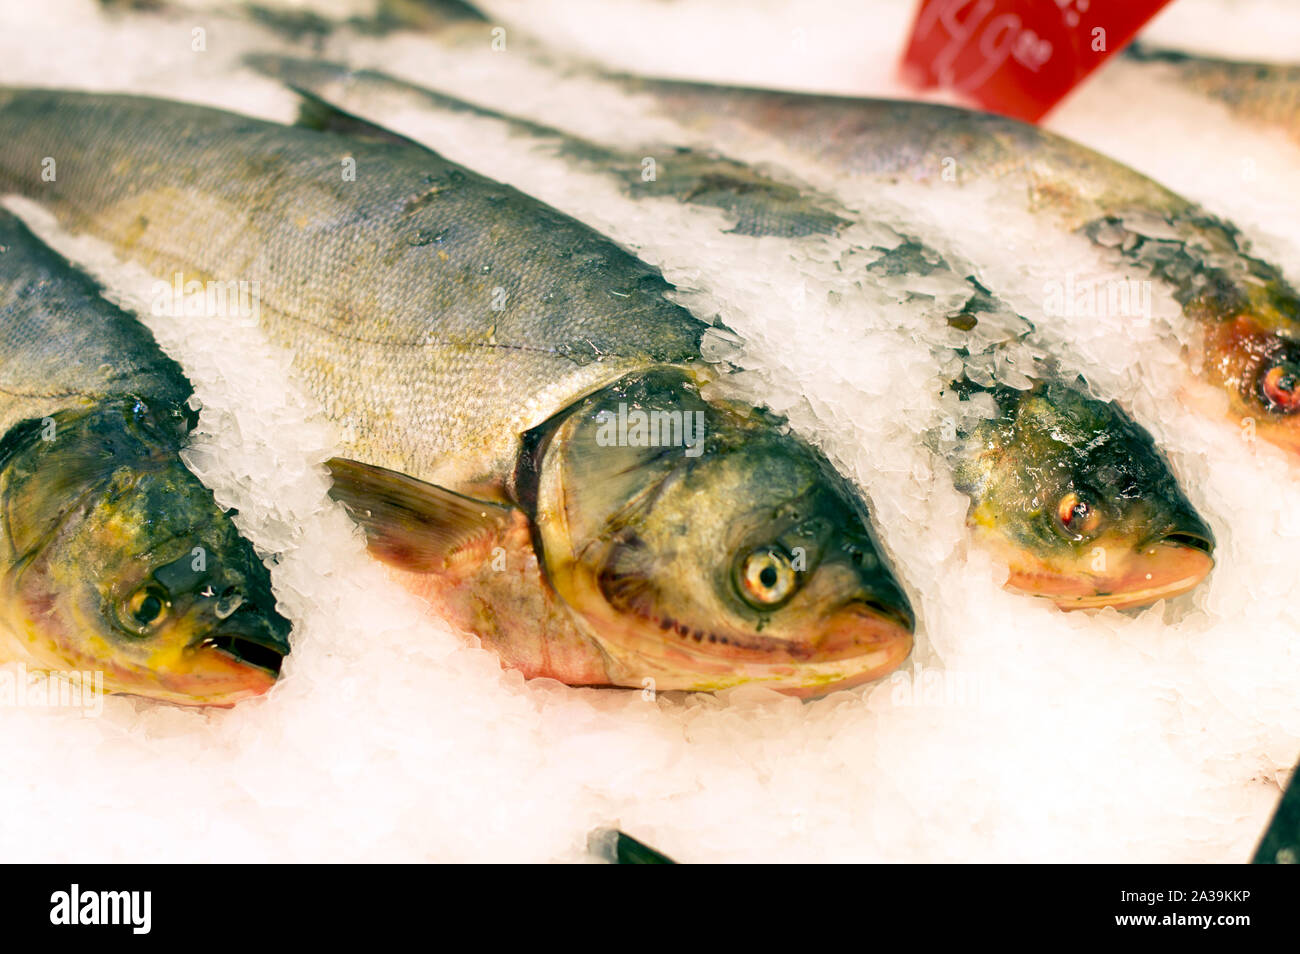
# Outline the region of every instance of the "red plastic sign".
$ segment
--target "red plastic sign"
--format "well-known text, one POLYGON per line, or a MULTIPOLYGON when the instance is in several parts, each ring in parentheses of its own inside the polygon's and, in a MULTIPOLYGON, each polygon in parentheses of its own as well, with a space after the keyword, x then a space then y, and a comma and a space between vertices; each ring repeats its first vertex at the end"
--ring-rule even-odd
POLYGON ((1076 85, 1128 41, 1168 0, 922 0, 902 66, 905 80, 920 88, 939 87, 951 89, 990 110, 1033 122, 1038 120, 1076 85))

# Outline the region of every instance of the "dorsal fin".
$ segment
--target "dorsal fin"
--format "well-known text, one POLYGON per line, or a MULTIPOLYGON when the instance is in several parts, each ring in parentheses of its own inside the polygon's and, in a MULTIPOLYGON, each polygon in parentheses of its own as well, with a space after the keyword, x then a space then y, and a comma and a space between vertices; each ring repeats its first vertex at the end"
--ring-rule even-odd
POLYGON ((289 83, 288 87, 301 98, 295 125, 317 131, 329 132, 367 141, 393 143, 418 147, 427 151, 426 147, 409 138, 347 112, 302 87, 289 83))

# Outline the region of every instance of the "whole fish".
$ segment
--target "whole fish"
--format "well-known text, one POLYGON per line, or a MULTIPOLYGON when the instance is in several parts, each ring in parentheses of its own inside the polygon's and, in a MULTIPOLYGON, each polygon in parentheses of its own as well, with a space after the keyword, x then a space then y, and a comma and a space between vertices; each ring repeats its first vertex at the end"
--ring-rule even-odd
POLYGON ((342 428, 345 456, 331 461, 335 492, 367 530, 371 548, 516 669, 580 684, 708 690, 754 681, 795 693, 814 694, 872 679, 895 668, 910 652, 913 611, 875 542, 863 500, 820 454, 766 411, 726 398, 724 375, 702 356, 726 337, 665 298, 669 287, 658 273, 593 231, 531 199, 410 143, 367 141, 153 99, 46 91, 0 90, 0 186, 43 202, 69 229, 97 236, 162 278, 257 281, 261 322, 271 340, 291 350, 298 376, 342 428), (41 176, 45 156, 58 163, 51 182, 41 176))
POLYGON ((1187 88, 1224 104, 1233 114, 1257 125, 1279 129, 1300 144, 1300 64, 1264 63, 1208 57, 1154 47, 1134 42, 1123 53, 1129 59, 1172 74, 1174 80, 1187 88))
MULTIPOLYGON (((967 302, 946 321, 956 331, 991 325, 1012 328, 1007 341, 984 349, 972 334, 950 338, 963 353, 964 375, 950 384, 960 400, 980 405, 982 415, 963 413, 939 448, 954 469, 958 488, 971 498, 970 522, 978 539, 1010 567, 1009 586, 1026 593, 1050 598, 1063 608, 1142 606, 1190 590, 1212 569, 1213 533, 1187 500, 1153 438, 1115 404, 1093 398, 1083 386, 1041 367, 1027 368, 1012 387, 998 382, 994 368, 1008 348, 1032 328, 972 277, 956 278, 967 287, 967 302)), ((706 157, 672 144, 630 152, 489 109, 370 70, 353 71, 339 65, 272 55, 249 56, 248 64, 310 96, 308 114, 313 122, 346 129, 348 118, 326 112, 330 107, 382 125, 390 120, 441 112, 470 115, 504 127, 512 138, 615 179, 631 198, 673 196, 683 203, 727 211, 735 217, 732 232, 794 238, 834 231, 807 227, 821 209, 846 224, 854 214, 826 196, 815 196, 718 154, 706 157), (658 170, 679 188, 658 188, 641 178, 639 154, 667 156, 658 170), (707 157, 708 168, 730 170, 689 183, 707 157), (753 189, 756 179, 773 185, 753 189)), ((893 245, 870 248, 869 276, 883 284, 922 287, 933 276, 954 273, 942 256, 916 237, 895 235, 893 245)), ((533 183, 517 177, 511 184, 528 191, 551 173, 535 164, 523 164, 520 175, 535 174, 533 183)))
POLYGON ((193 390, 177 365, 164 355, 144 325, 103 299, 94 283, 37 240, 17 218, 0 209, 0 528, 0 658, 55 672, 103 672, 105 689, 186 704, 228 704, 264 692, 274 683, 288 649, 289 622, 276 612, 265 566, 179 456, 195 417, 186 404, 193 390))
MULTIPOLYGON (((1119 267, 1134 267, 1167 289, 1200 331, 1187 356, 1203 387, 1189 388, 1192 403, 1206 413, 1222 414, 1226 395, 1228 419, 1297 455, 1300 449, 1300 297, 1276 266, 1251 254, 1249 242, 1235 226, 1116 161, 1042 129, 1004 117, 936 104, 801 94, 623 77, 612 80, 648 105, 649 114, 674 120, 694 135, 734 152, 733 144, 774 143, 836 175, 881 193, 896 182, 947 190, 984 182, 999 185, 1010 201, 1006 212, 1023 212, 1089 239, 1104 259, 1119 267)), ((976 264, 987 249, 964 249, 976 264)))

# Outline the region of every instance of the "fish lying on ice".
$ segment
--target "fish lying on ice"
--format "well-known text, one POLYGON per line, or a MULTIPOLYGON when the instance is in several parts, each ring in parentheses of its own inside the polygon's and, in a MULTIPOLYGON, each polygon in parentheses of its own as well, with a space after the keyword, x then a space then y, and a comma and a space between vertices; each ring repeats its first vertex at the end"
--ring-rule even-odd
POLYGON ((335 492, 367 530, 372 549, 516 669, 580 684, 711 690, 751 681, 812 695, 875 678, 898 666, 910 650, 914 614, 873 537, 863 500, 817 451, 765 411, 725 397, 726 376, 702 358, 726 337, 667 300, 662 276, 600 235, 532 199, 408 143, 368 142, 157 99, 50 91, 0 90, 0 186, 42 202, 69 230, 95 235, 162 278, 256 281, 262 326, 272 341, 291 350, 296 374, 343 430, 344 457, 330 461, 335 492), (42 181, 42 157, 57 159, 56 181, 42 181))
POLYGON ((193 390, 177 365, 166 357, 143 325, 102 298, 96 285, 36 239, 17 218, 0 209, 0 527, 0 661, 19 661, 43 671, 103 672, 105 689, 184 704, 228 704, 264 692, 274 683, 288 649, 289 622, 276 612, 267 570, 210 494, 178 456, 195 417, 186 404, 193 390))
POLYGON ((721 210, 731 221, 728 231, 741 235, 790 238, 835 234, 854 215, 837 200, 789 179, 776 177, 712 151, 683 147, 654 150, 662 158, 648 175, 645 156, 472 104, 376 71, 353 71, 334 63, 257 52, 244 57, 245 66, 284 81, 306 96, 301 123, 316 127, 365 135, 365 128, 349 129, 345 118, 329 112, 336 108, 376 123, 406 108, 463 113, 501 122, 516 136, 551 144, 559 156, 578 169, 610 176, 627 195, 638 197, 671 197, 694 206, 721 210))
MULTIPOLYGON (((941 450, 955 472, 958 488, 971 497, 970 521, 977 539, 1010 567, 1009 586, 1026 593, 1050 598, 1063 608, 1142 606, 1192 589, 1212 569, 1213 533, 1186 498, 1152 437, 1113 403, 1092 398, 1081 385, 1033 367, 1012 386, 1001 385, 991 370, 995 358, 969 335, 955 339, 965 358, 965 376, 951 385, 964 401, 982 406, 985 415, 964 414, 941 450)), ((825 214, 844 224, 855 214, 828 197, 812 194, 720 155, 708 156, 705 168, 729 171, 727 175, 708 173, 690 185, 705 156, 668 145, 626 152, 368 70, 352 71, 338 65, 259 53, 246 59, 255 69, 283 80, 322 104, 379 124, 437 112, 463 113, 504 127, 512 139, 611 176, 633 198, 670 195, 687 204, 725 210, 735 220, 730 232, 791 237, 831 232, 805 226, 825 214), (637 155, 667 156, 660 169, 678 188, 658 188, 642 179, 637 155)), ((893 236, 894 245, 870 248, 869 276, 893 287, 916 278, 918 286, 951 266, 935 251, 913 237, 893 236)), ((1031 326, 971 278, 954 278, 969 289, 965 304, 947 319, 954 329, 1010 323, 1012 340, 1031 326)), ((525 163, 512 184, 526 191, 550 173, 525 163)), ((318 123, 339 122, 313 105, 318 123)), ((718 245, 716 231, 700 239, 718 245)), ((874 233, 889 231, 881 223, 873 222, 874 233)))
POLYGON ((1300 144, 1300 64, 1264 63, 1214 58, 1154 47, 1141 43, 1132 43, 1124 51, 1125 57, 1134 62, 1150 64, 1150 68, 1172 76, 1180 85, 1224 104, 1234 115, 1263 127, 1279 129, 1300 144))
MULTIPOLYGON (((1063 609, 1140 607, 1193 590, 1213 568, 1214 535, 1186 496, 1153 437, 1114 402, 1094 398, 1082 380, 1071 379, 1021 345, 1033 328, 969 276, 974 293, 946 320, 955 331, 983 329, 983 336, 956 337, 963 347, 962 376, 946 385, 952 419, 927 436, 952 467, 955 486, 971 500, 967 518, 976 540, 1009 567, 1008 588, 1052 600, 1063 609)), ((892 279, 901 274, 922 279, 951 267, 935 250, 907 237, 865 267, 869 274, 892 279)))
MULTIPOLYGON (((1188 351, 1190 373, 1185 396, 1199 411, 1228 419, 1295 455, 1300 455, 1300 296, 1277 266, 1252 254, 1249 241, 1235 226, 1124 165, 1065 138, 1009 118, 938 104, 794 93, 590 72, 583 75, 626 93, 628 112, 673 123, 686 134, 682 146, 706 144, 744 162, 766 155, 796 156, 857 196, 886 196, 895 184, 947 190, 984 182, 1001 188, 1003 215, 1024 214, 1089 240, 1103 260, 1119 270, 1144 274, 1171 294, 1197 329, 1188 351)), ((449 22, 425 35, 441 49, 463 56, 486 44, 484 23, 449 22)), ((524 39, 513 48, 537 67, 556 73, 551 54, 524 39)), ((977 266, 988 248, 960 249, 977 266)))
MULTIPOLYGON (((748 152, 737 144, 779 140, 781 147, 864 189, 884 190, 896 182, 947 190, 980 181, 1000 186, 1007 198, 1007 212, 1026 213, 1089 240, 1104 260, 1119 268, 1136 269, 1167 289, 1200 331, 1190 350, 1190 367, 1199 369, 1187 390, 1191 404, 1210 414, 1226 413, 1234 423, 1250 422, 1258 436, 1300 455, 1300 297, 1276 266, 1252 255, 1249 242, 1235 226, 1116 161, 1042 129, 1004 117, 934 104, 799 94, 624 77, 615 80, 624 89, 695 134, 745 158, 748 152)), ((986 249, 963 249, 977 265, 986 249)))

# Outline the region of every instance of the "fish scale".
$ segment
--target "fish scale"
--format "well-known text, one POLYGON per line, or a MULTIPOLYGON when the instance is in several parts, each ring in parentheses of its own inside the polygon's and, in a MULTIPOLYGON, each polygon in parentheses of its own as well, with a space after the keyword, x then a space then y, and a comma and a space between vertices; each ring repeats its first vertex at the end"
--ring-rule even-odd
MULTIPOLYGON (((942 105, 791 93, 615 76, 610 80, 640 99, 650 114, 671 118, 702 139, 742 153, 776 143, 831 174, 883 195, 896 183, 918 184, 936 189, 959 188, 978 182, 995 183, 1005 192, 1010 208, 1026 211, 1062 230, 1086 237, 1117 272, 1137 267, 1167 289, 1198 328, 1187 354, 1194 359, 1189 401, 1210 415, 1224 413, 1218 391, 1228 396, 1228 418, 1235 424, 1249 423, 1261 436, 1294 454, 1300 453, 1300 295, 1277 266, 1258 257, 1239 229, 1133 169, 1065 138, 1016 120, 942 105)), ((968 254, 977 263, 989 252, 982 247, 968 254)))
POLYGON ((108 398, 134 394, 147 395, 177 405, 184 402, 191 390, 179 366, 158 349, 133 317, 107 306, 90 280, 67 281, 67 270, 51 254, 41 254, 35 241, 14 217, 0 210, 0 256, 6 277, 0 286, 0 435, 24 420, 44 418, 62 409, 83 409, 108 398), (99 313, 100 321, 87 322, 86 313, 99 313))
POLYGON ((347 422, 344 450, 348 455, 446 487, 505 482, 518 452, 517 436, 574 401, 638 368, 699 362, 699 340, 708 326, 662 296, 669 286, 649 267, 596 233, 520 194, 425 151, 274 125, 221 112, 132 97, 89 97, 73 93, 0 92, 0 184, 40 199, 69 226, 108 241, 159 276, 256 282, 261 325, 274 343, 293 349, 304 383, 335 420, 347 422), (56 181, 41 182, 41 158, 56 158, 56 181), (355 161, 355 181, 343 177, 348 159, 355 161), (321 336, 303 335, 298 325, 321 331, 321 336), (507 385, 517 399, 500 400, 507 385))
POLYGON ((329 460, 333 493, 366 530, 369 547, 409 587, 523 673, 578 684, 713 690, 754 681, 803 696, 855 685, 894 670, 910 651, 914 618, 909 601, 878 548, 861 494, 777 417, 708 388, 723 375, 700 352, 710 327, 667 299, 670 287, 657 272, 598 233, 521 193, 373 128, 350 135, 272 124, 202 107, 134 97, 0 90, 0 188, 19 191, 44 204, 66 228, 100 238, 162 280, 250 282, 266 336, 292 353, 294 372, 342 431, 342 456, 329 460), (45 183, 41 159, 55 156, 58 173, 45 183))
MULTIPOLYGON (((930 442, 952 467, 956 486, 971 499, 969 519, 975 536, 1009 564, 1009 587, 1056 600, 1064 608, 1140 605, 1176 595, 1199 582, 1212 564, 1213 534, 1191 507, 1154 440, 1118 407, 1092 397, 1083 382, 1067 380, 1028 344, 1034 326, 927 243, 874 220, 855 223, 873 239, 858 239, 837 261, 837 269, 859 286, 932 308, 945 329, 931 336, 936 361, 953 368, 951 378, 939 378, 947 422, 929 435, 930 442), (1085 531, 1070 527, 1081 515, 1085 531)), ((653 203, 670 196, 705 213, 692 218, 694 240, 705 245, 734 244, 738 266, 749 250, 729 237, 762 231, 785 239, 783 246, 793 260, 810 249, 801 239, 817 230, 792 226, 814 222, 827 197, 776 184, 790 173, 765 164, 761 172, 720 153, 708 154, 705 169, 727 170, 725 177, 708 172, 689 189, 654 189, 626 177, 641 155, 667 156, 659 171, 679 183, 698 175, 704 155, 673 142, 613 146, 582 138, 374 71, 268 54, 254 54, 244 61, 309 97, 306 113, 318 122, 339 121, 338 110, 374 123, 396 122, 419 141, 430 141, 424 123, 455 116, 457 154, 492 160, 499 145, 478 145, 474 132, 484 130, 486 144, 505 132, 514 147, 574 165, 617 185, 627 200, 602 207, 601 216, 616 220, 635 203, 653 203), (714 209, 725 210, 737 223, 721 235, 714 209), (605 161, 592 165, 581 158, 599 154, 605 161)), ((544 161, 520 165, 510 182, 526 190, 542 190, 554 172, 544 161)), ((580 217, 592 211, 575 190, 564 209, 580 217)), ((638 225, 637 244, 653 248, 659 237, 650 226, 638 225)), ((857 215, 841 207, 836 220, 845 226, 857 215)), ((1148 217, 1142 226, 1157 233, 1160 223, 1148 217)))

